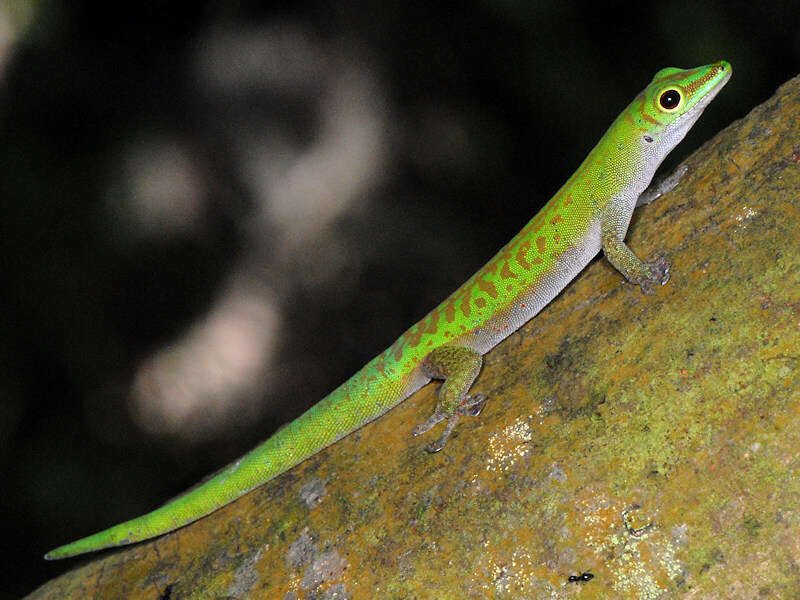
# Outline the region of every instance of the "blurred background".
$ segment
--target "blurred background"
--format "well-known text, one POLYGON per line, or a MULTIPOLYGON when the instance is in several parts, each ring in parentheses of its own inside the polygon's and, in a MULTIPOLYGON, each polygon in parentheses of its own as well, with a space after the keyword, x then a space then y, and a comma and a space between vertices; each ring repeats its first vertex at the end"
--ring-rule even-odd
POLYGON ((146 512, 246 451, 331 391, 458 286, 523 226, 574 170, 623 107, 664 66, 692 67, 723 58, 734 64, 733 78, 665 166, 669 168, 800 71, 800 5, 796 2, 688 2, 574 4, 560 0, 484 0, 459 4, 356 0, 277 3, 241 0, 130 4, 57 0, 4 0, 0 2, 0 278, 0 536, 5 569, 0 598, 15 598, 81 561, 43 562, 45 550, 146 512))

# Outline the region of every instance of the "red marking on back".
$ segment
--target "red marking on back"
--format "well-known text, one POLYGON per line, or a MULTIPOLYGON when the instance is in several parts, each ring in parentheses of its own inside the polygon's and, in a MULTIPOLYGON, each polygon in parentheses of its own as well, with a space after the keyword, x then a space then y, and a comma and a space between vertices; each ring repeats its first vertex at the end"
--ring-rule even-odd
POLYGON ((454 321, 456 308, 455 305, 455 301, 453 297, 450 297, 447 302, 444 309, 445 313, 445 319, 447 323, 451 323, 454 321))
POLYGON ((435 334, 438 328, 438 322, 440 314, 440 310, 433 310, 423 321, 423 327, 420 333, 435 334))
POLYGON ((490 296, 494 299, 497 299, 498 293, 493 283, 487 281, 482 278, 478 278, 476 282, 479 289, 490 296))
POLYGON ((530 242, 526 240, 526 241, 521 244, 518 250, 515 258, 518 264, 524 268, 525 270, 529 270, 531 268, 531 264, 527 260, 526 256, 528 251, 530 247, 530 242))
POLYGON ((546 240, 543 236, 539 236, 536 238, 536 242, 537 250, 540 254, 545 252, 546 248, 546 240))
POLYGON ((413 347, 418 346, 422 334, 420 330, 421 329, 420 324, 416 324, 412 329, 405 333, 403 337, 404 337, 408 346, 413 347))
POLYGON ((503 279, 515 278, 518 276, 511 270, 507 261, 504 261, 503 265, 500 272, 500 277, 503 279))
POLYGON ((464 297, 461 304, 461 308, 462 312, 465 317, 469 317, 471 310, 470 302, 471 298, 471 292, 468 288, 464 293, 464 297))

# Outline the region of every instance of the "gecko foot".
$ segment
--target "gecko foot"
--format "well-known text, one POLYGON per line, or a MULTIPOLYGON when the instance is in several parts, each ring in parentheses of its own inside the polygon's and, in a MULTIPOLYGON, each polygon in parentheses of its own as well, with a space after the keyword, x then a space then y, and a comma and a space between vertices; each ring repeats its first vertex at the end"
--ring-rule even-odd
POLYGON ((428 431, 441 421, 447 420, 444 431, 438 440, 427 445, 424 449, 430 453, 435 453, 444 448, 449 437, 458 421, 461 416, 478 416, 482 411, 485 406, 488 397, 482 393, 465 396, 455 410, 451 416, 446 412, 438 409, 427 419, 422 423, 414 427, 411 434, 415 437, 428 431))
POLYGON ((429 453, 434 453, 438 452, 444 448, 449 437, 459 419, 458 414, 448 419, 443 432, 439 439, 434 442, 430 443, 425 447, 425 451, 429 453))
POLYGON ((637 282, 645 295, 651 295, 654 293, 651 287, 651 283, 657 283, 664 286, 669 280, 670 276, 670 264, 662 254, 653 258, 651 262, 644 263, 647 273, 646 277, 637 282))

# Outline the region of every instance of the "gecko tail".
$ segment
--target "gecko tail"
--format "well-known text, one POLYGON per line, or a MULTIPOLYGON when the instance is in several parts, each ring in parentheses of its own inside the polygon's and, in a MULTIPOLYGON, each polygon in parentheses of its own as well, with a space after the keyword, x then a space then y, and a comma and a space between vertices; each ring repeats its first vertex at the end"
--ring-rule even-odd
POLYGON ((170 528, 166 528, 162 530, 154 530, 148 523, 159 509, 137 518, 124 522, 102 531, 61 546, 44 555, 45 560, 55 560, 67 558, 90 552, 134 543, 158 536, 178 528, 200 518, 200 516, 170 528))
MULTIPOLYGON (((59 547, 45 554, 44 559, 51 560, 67 558, 94 551, 131 544, 160 536, 185 526, 213 512, 251 490, 267 480, 255 483, 250 479, 251 485, 243 489, 224 484, 241 479, 241 467, 247 468, 246 462, 249 457, 262 447, 260 446, 241 459, 233 463, 176 497, 150 512, 59 547)), ((260 476, 270 478, 275 477, 263 472, 260 476)))
MULTIPOLYGON (((219 509, 291 468, 380 415, 409 394, 396 391, 394 382, 387 382, 385 389, 375 385, 372 391, 384 402, 365 408, 364 397, 370 395, 369 387, 356 385, 350 380, 247 454, 201 483, 156 509, 148 513, 52 550, 45 555, 46 560, 62 559, 90 552, 134 543, 154 538, 187 525, 219 509)), ((352 378, 363 376, 364 370, 352 378)))

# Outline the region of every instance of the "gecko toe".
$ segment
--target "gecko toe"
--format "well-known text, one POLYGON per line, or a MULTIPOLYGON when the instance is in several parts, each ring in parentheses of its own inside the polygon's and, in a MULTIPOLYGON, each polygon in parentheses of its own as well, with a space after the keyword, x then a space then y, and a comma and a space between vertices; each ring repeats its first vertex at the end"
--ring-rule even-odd
POLYGON ((425 446, 425 451, 430 454, 436 453, 440 451, 444 448, 445 444, 438 441, 436 442, 432 442, 425 446))
POLYGON ((460 406, 458 411, 459 415, 476 417, 480 415, 486 404, 488 397, 483 393, 478 393, 471 396, 466 396, 460 406))

